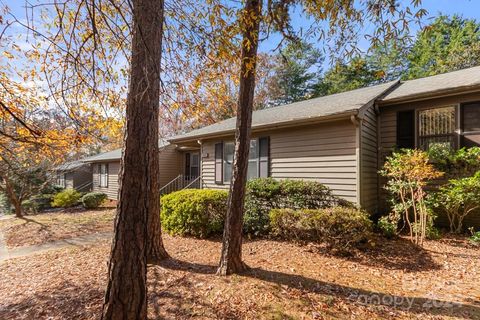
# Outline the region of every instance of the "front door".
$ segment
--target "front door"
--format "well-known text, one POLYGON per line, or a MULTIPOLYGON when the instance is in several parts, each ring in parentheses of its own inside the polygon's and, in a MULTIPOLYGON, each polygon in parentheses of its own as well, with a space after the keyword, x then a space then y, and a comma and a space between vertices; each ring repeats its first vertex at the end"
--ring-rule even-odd
POLYGON ((195 179, 199 176, 200 158, 199 152, 189 152, 185 154, 185 174, 186 180, 193 180, 195 179))

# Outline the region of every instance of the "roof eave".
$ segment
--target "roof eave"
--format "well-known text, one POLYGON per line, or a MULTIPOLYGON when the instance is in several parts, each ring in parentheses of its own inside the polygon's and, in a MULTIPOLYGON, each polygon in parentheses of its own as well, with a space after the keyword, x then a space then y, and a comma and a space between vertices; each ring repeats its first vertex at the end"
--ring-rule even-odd
MULTIPOLYGON (((348 118, 352 115, 358 115, 358 109, 354 109, 343 112, 324 116, 312 117, 299 120, 292 120, 281 122, 271 123, 259 125, 252 127, 252 132, 255 132, 267 130, 278 129, 300 125, 323 122, 329 122, 346 118, 348 118)), ((229 135, 235 133, 235 129, 228 129, 230 130, 225 130, 209 133, 191 136, 183 138, 172 139, 168 140, 171 143, 175 144, 199 140, 203 139, 207 139, 229 135)))
POLYGON ((425 100, 433 98, 438 98, 455 95, 462 94, 466 94, 474 92, 480 90, 480 84, 475 84, 477 85, 465 86, 459 87, 433 91, 426 93, 415 94, 397 98, 389 99, 383 99, 378 100, 379 106, 392 105, 400 104, 409 102, 425 100))

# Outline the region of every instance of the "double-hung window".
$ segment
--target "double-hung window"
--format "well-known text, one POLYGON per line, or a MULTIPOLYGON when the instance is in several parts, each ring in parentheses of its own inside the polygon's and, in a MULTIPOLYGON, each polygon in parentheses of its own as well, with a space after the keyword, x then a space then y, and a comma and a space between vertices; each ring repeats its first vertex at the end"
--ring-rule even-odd
POLYGON ((62 187, 65 188, 66 184, 65 178, 66 174, 62 172, 58 173, 57 174, 57 185, 62 187))
MULTIPOLYGON (((247 177, 248 179, 252 179, 260 177, 269 177, 269 137, 264 137, 256 139, 251 139, 250 144, 247 177)), ((215 145, 215 182, 218 184, 230 182, 232 175, 235 147, 234 142, 225 142, 223 143, 219 143, 215 145)))
POLYGON ((99 187, 108 187, 108 164, 103 163, 98 165, 99 181, 99 187))

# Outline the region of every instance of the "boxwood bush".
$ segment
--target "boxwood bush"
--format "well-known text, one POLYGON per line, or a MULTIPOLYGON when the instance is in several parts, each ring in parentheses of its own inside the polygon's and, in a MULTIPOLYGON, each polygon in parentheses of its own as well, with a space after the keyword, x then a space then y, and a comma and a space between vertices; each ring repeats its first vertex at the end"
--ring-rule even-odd
POLYGON ((82 195, 77 191, 73 189, 66 189, 54 195, 53 200, 51 204, 54 207, 66 207, 64 208, 71 207, 77 205, 78 205, 80 199, 82 195))
POLYGON ((349 203, 333 195, 330 189, 321 183, 311 181, 295 180, 276 180, 272 178, 261 178, 250 180, 247 184, 244 219, 244 231, 256 235, 269 233, 270 225, 269 212, 273 209, 281 209, 285 208, 294 209, 319 209, 331 207, 339 205, 347 206, 351 206, 349 203))
POLYGON ((88 209, 92 209, 97 208, 107 199, 107 195, 105 193, 95 192, 91 192, 86 194, 81 198, 81 202, 84 208, 88 209))
POLYGON ((213 234, 218 234, 222 232, 223 228, 223 223, 226 212, 226 207, 228 192, 221 190, 199 189, 186 189, 168 194, 161 197, 161 211, 160 215, 163 229, 170 234, 185 236, 191 236, 203 238, 207 237, 213 234))
POLYGON ((366 242, 371 234, 372 228, 372 223, 367 213, 363 211, 350 207, 338 207, 322 209, 302 209, 298 210, 288 209, 274 209, 270 211, 272 234, 282 239, 289 240, 297 240, 319 242, 325 243, 328 249, 334 249, 340 252, 346 252, 362 243, 366 242))

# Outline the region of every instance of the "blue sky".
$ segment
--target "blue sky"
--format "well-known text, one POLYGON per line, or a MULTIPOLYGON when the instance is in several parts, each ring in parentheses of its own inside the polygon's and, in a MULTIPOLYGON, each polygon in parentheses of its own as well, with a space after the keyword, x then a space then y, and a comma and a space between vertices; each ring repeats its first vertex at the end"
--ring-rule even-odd
MULTIPOLYGON (((458 14, 465 18, 471 18, 480 21, 480 0, 422 0, 422 7, 428 11, 428 14, 424 21, 427 25, 429 21, 440 14, 451 15, 458 14)), ((261 51, 270 51, 276 47, 280 39, 280 35, 274 35, 269 37, 269 39, 263 42, 260 47, 261 51)), ((306 26, 310 23, 298 14, 293 15, 292 24, 297 27, 306 26)), ((361 41, 358 46, 363 49, 367 49, 369 45, 367 41, 361 41)), ((418 27, 412 25, 411 29, 414 34, 418 31, 418 27)), ((400 2, 408 5, 411 2, 408 0, 404 0, 400 2)), ((322 45, 318 44, 319 48, 322 45)))
MULTIPOLYGON (((428 23, 428 19, 436 16, 441 13, 449 15, 458 14, 466 18, 473 18, 480 21, 480 0, 423 0, 422 5, 428 12, 428 16, 425 20, 425 23, 428 23)), ((6 5, 11 9, 12 13, 19 18, 25 17, 24 0, 0 0, 0 7, 6 5)), ((261 43, 260 50, 268 52, 277 47, 280 37, 279 35, 271 35, 269 38, 261 43)), ((294 14, 292 21, 294 26, 299 27, 305 27, 310 23, 298 14, 294 14)), ((368 48, 368 44, 366 41, 362 41, 359 46, 363 49, 368 48)), ((410 3, 410 0, 401 0, 401 2, 407 5, 410 3)), ((31 0, 30 3, 42 2, 46 2, 41 0, 31 0)), ((412 26, 412 31, 416 31, 419 29, 412 26)))
MULTIPOLYGON (((423 0, 422 5, 429 13, 422 23, 427 24, 432 19, 440 14, 453 15, 458 14, 466 18, 472 18, 480 21, 480 0, 423 0)), ((5 5, 9 7, 11 11, 17 18, 21 19, 25 18, 25 0, 0 0, 0 8, 5 5)), ((276 48, 281 38, 278 34, 272 34, 260 44, 260 51, 269 52, 276 48)), ((306 28, 311 23, 297 12, 294 12, 292 16, 292 24, 297 28, 306 28)), ((325 49, 328 57, 328 48, 321 42, 312 39, 309 41, 321 49, 325 49)), ((358 46, 362 51, 366 51, 369 47, 369 42, 364 39, 360 41, 358 46)), ((24 32, 23 28, 11 28, 8 33, 24 32)), ((419 31, 417 25, 411 25, 412 35, 419 31)), ((41 0, 30 0, 31 4, 40 3, 44 3, 47 1, 41 0)), ((327 69, 331 60, 325 58, 324 69, 327 69)), ((371 33, 367 24, 362 32, 366 34, 371 33)), ((409 5, 412 0, 399 0, 404 5, 409 5)), ((7 15, 6 19, 9 19, 7 15)))

